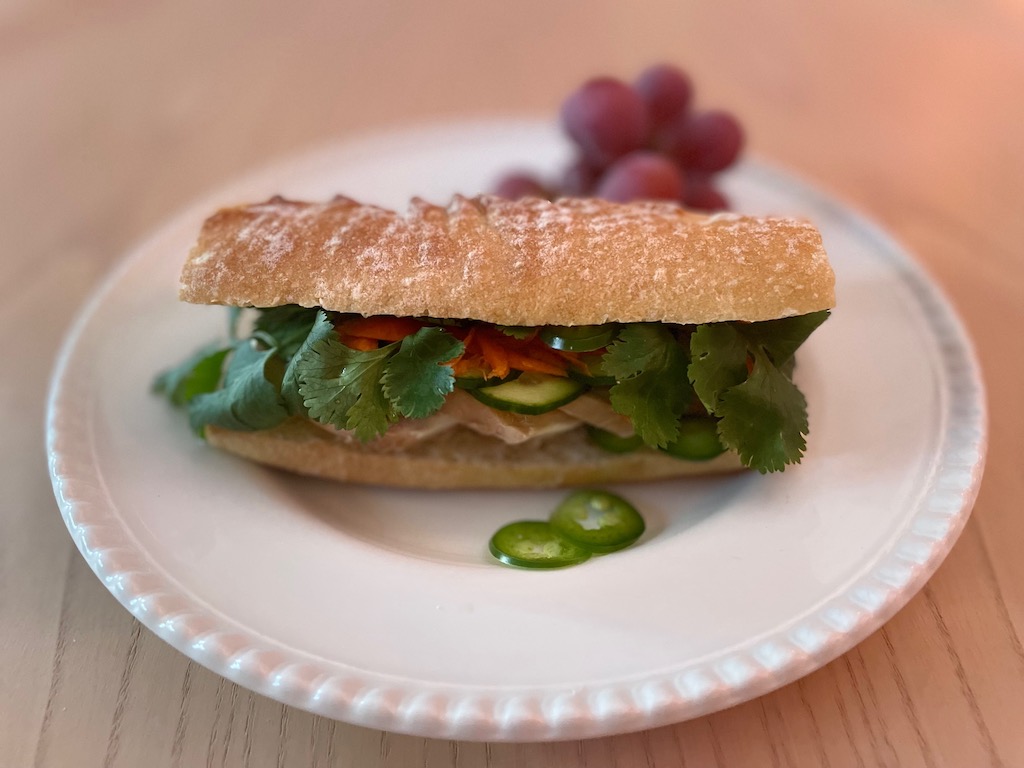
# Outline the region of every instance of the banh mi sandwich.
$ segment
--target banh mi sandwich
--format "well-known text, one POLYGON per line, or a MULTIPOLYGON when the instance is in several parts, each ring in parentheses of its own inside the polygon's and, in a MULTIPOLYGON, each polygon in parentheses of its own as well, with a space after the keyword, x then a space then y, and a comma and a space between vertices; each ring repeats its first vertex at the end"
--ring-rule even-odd
POLYGON ((277 199, 221 210, 206 221, 182 271, 180 297, 187 302, 232 306, 230 339, 206 348, 158 379, 156 388, 187 409, 192 425, 211 445, 261 463, 305 474, 356 482, 422 488, 535 487, 650 479, 751 468, 770 473, 802 459, 808 430, 806 400, 792 381, 796 349, 825 320, 834 302, 834 277, 817 230, 804 221, 723 214, 704 217, 660 201, 617 204, 595 199, 523 200, 457 197, 445 208, 414 199, 405 214, 339 197, 322 204, 277 199))

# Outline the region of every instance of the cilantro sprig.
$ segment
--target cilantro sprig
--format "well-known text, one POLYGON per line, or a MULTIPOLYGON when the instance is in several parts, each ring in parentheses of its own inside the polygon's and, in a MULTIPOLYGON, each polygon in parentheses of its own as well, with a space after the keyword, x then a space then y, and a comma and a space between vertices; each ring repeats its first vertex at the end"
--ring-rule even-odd
POLYGON ((320 310, 315 307, 310 308, 293 305, 285 305, 266 309, 261 311, 254 324, 254 336, 262 339, 277 350, 280 356, 287 359, 293 356, 309 335, 320 310))
POLYGON ((402 416, 412 419, 422 419, 436 412, 444 403, 444 397, 455 388, 455 375, 451 366, 442 365, 463 353, 463 343, 439 327, 426 327, 403 339, 376 349, 366 350, 353 349, 342 343, 323 309, 317 315, 309 334, 290 362, 282 387, 289 401, 295 406, 295 390, 301 397, 303 406, 311 418, 339 429, 351 429, 360 440, 370 440, 387 431, 388 426, 402 416))
POLYGON ((173 404, 187 407, 191 424, 201 434, 207 424, 241 431, 269 429, 292 415, 308 416, 341 429, 352 429, 360 440, 367 441, 383 433, 398 417, 423 418, 437 411, 454 387, 453 367, 443 364, 461 355, 464 344, 439 327, 426 327, 400 341, 370 351, 359 351, 342 344, 327 313, 320 309, 285 306, 262 311, 254 324, 251 339, 233 339, 229 344, 205 348, 156 378, 154 390, 167 396, 173 404))
POLYGON ((609 392, 613 409, 631 419, 636 432, 648 446, 664 447, 678 439, 679 419, 692 399, 693 393, 687 377, 687 359, 685 351, 665 325, 652 323, 625 325, 616 340, 610 345, 602 358, 603 371, 618 379, 609 392))
POLYGON ((232 350, 231 346, 214 344, 204 347, 191 355, 178 365, 161 373, 153 383, 153 391, 164 395, 176 406, 186 405, 197 395, 215 391, 220 384, 224 360, 232 350))
POLYGON ((200 433, 208 424, 234 430, 244 431, 268 429, 284 421, 288 414, 277 388, 268 378, 268 367, 275 353, 274 349, 263 349, 253 340, 247 340, 237 344, 232 351, 224 377, 223 385, 214 391, 197 394, 188 401, 189 416, 192 427, 200 433))
POLYGON ((792 380, 794 352, 829 315, 827 310, 805 315, 757 323, 718 323, 698 326, 690 339, 691 360, 687 372, 697 395, 709 414, 719 417, 718 432, 723 444, 737 452, 744 464, 763 473, 783 470, 786 465, 799 461, 805 451, 808 426, 806 399, 792 380))
MULTIPOLYGON (((157 378, 154 389, 188 410, 191 424, 200 434, 209 423, 234 430, 270 429, 291 416, 307 417, 353 432, 363 442, 381 435, 399 418, 423 419, 440 409, 455 386, 451 362, 464 352, 464 345, 440 324, 430 324, 399 341, 369 350, 356 350, 342 343, 329 314, 322 309, 287 306, 260 310, 249 338, 237 338, 238 310, 230 314, 230 342, 206 347, 157 378)), ((759 323, 724 322, 685 327, 651 323, 626 324, 600 358, 601 372, 616 379, 608 393, 613 408, 630 419, 638 436, 650 447, 664 448, 679 439, 680 420, 699 402, 716 421, 721 443, 736 452, 744 464, 765 474, 799 461, 805 451, 808 428, 806 399, 792 381, 795 351, 830 314, 823 312, 759 323)), ((501 332, 517 337, 537 329, 500 327, 501 332)))
POLYGON ((425 418, 441 408, 448 393, 452 391, 454 383, 453 367, 443 364, 463 354, 464 344, 438 327, 426 327, 402 340, 397 350, 386 364, 381 380, 385 396, 399 413, 406 418, 425 418))
POLYGON ((352 429, 359 440, 367 441, 384 433, 390 424, 402 416, 410 418, 423 418, 437 411, 454 387, 454 374, 451 366, 443 364, 461 355, 464 345, 439 327, 425 327, 400 341, 369 351, 356 350, 342 344, 326 314, 320 311, 307 339, 299 349, 286 370, 283 388, 294 405, 294 389, 298 392, 310 417, 340 429, 352 429))
POLYGON ((707 412, 718 419, 718 434, 724 445, 737 453, 744 464, 763 473, 783 470, 787 464, 798 462, 805 451, 808 426, 806 399, 793 382, 794 352, 828 316, 827 310, 801 316, 756 323, 725 322, 697 325, 690 335, 688 349, 666 326, 659 324, 627 324, 600 360, 604 371, 618 379, 609 392, 612 406, 618 412, 630 418, 637 433, 648 446, 662 448, 678 439, 680 421, 696 396, 707 412))
POLYGON ((787 464, 799 461, 805 449, 808 424, 806 399, 794 383, 761 353, 756 353, 752 373, 745 382, 730 388, 721 394, 717 407, 719 436, 723 443, 737 452, 743 463, 764 473, 783 470, 787 464))
POLYGON ((228 325, 230 342, 206 347, 157 377, 154 390, 167 396, 174 405, 187 407, 190 423, 200 435, 208 424, 238 431, 269 429, 282 422, 293 412, 275 382, 280 381, 284 362, 308 334, 318 310, 289 305, 261 311, 254 324, 251 338, 238 338, 238 329, 243 309, 235 307, 229 308, 228 325))
POLYGON ((327 317, 318 316, 314 329, 318 337, 313 343, 303 346, 293 361, 293 369, 298 391, 310 418, 344 429, 352 429, 360 440, 369 440, 385 431, 395 418, 383 394, 380 377, 389 352, 387 348, 368 351, 354 350, 342 344, 327 317))

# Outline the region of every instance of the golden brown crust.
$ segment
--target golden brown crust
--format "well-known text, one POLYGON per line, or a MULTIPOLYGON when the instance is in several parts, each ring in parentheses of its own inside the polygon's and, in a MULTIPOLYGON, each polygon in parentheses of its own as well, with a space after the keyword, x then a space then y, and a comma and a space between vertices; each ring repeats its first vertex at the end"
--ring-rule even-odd
POLYGON ((729 320, 758 321, 822 310, 834 306, 834 277, 816 228, 802 221, 723 214, 709 217, 687 212, 673 204, 651 202, 616 204, 594 199, 508 201, 487 196, 470 199, 457 195, 446 209, 414 199, 406 215, 342 198, 321 205, 274 199, 262 204, 224 209, 207 220, 182 272, 181 298, 189 302, 264 307, 291 303, 353 313, 468 318, 510 325, 565 325, 648 321, 695 323, 729 320))
POLYGON ((589 443, 582 430, 513 446, 458 428, 399 453, 373 450, 372 446, 352 446, 306 420, 292 419, 272 429, 254 432, 236 432, 208 426, 205 433, 210 445, 257 462, 306 475, 358 483, 414 488, 448 489, 465 488, 533 488, 649 480, 730 472, 742 469, 735 454, 728 453, 707 462, 688 462, 645 449, 625 454, 608 453, 589 443))

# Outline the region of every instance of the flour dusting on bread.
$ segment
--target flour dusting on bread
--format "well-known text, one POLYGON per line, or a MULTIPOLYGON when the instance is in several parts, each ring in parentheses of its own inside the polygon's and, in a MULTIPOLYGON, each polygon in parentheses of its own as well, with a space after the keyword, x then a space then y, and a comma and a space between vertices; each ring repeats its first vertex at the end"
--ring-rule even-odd
POLYGON ((456 196, 446 208, 415 199, 404 214, 338 197, 328 203, 304 203, 275 198, 261 204, 224 209, 207 220, 182 272, 181 298, 190 302, 263 307, 296 304, 352 313, 469 318, 507 325, 566 325, 645 321, 697 323, 731 320, 756 321, 817 311, 834 306, 834 277, 817 230, 808 223, 794 219, 723 214, 705 217, 665 202, 612 203, 596 199, 524 200, 456 196))

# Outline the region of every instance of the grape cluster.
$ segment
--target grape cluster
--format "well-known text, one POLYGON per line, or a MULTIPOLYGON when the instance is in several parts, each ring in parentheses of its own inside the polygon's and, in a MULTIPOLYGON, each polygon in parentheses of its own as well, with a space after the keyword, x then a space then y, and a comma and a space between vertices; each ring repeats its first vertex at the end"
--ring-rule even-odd
POLYGON ((645 70, 631 85, 609 76, 590 79, 568 97, 561 107, 561 124, 577 148, 577 156, 557 181, 545 183, 533 174, 520 172, 505 174, 494 189, 495 194, 512 199, 523 197, 593 196, 619 202, 641 199, 674 200, 689 208, 707 211, 726 209, 729 203, 714 185, 714 174, 731 166, 740 154, 744 139, 742 129, 734 116, 724 111, 699 111, 692 109, 693 86, 689 77, 677 68, 663 63, 645 70))

